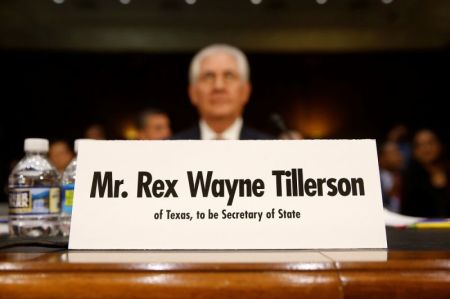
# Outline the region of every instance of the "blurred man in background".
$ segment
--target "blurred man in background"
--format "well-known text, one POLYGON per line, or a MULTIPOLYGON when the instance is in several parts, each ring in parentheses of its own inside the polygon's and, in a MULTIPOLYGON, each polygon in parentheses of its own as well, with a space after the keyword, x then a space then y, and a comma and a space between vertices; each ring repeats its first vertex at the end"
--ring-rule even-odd
POLYGON ((170 120, 167 114, 161 110, 156 109, 148 109, 141 113, 137 119, 138 139, 143 140, 161 140, 170 138, 172 134, 170 120))
POLYGON ((399 147, 396 142, 388 141, 382 145, 379 154, 380 177, 382 190, 383 204, 386 208, 397 213, 400 211, 402 179, 402 172, 404 169, 405 162, 399 147))
POLYGON ((248 61, 245 55, 237 48, 227 45, 218 44, 206 47, 194 56, 191 62, 189 73, 189 94, 191 102, 197 109, 200 119, 199 123, 190 129, 174 135, 173 139, 201 139, 205 140, 222 139, 269 139, 270 136, 245 126, 243 122, 242 115, 250 96, 251 90, 248 61))
POLYGON ((450 166, 448 158, 444 153, 443 146, 439 138, 435 132, 429 129, 421 129, 415 134, 413 140, 413 159, 408 167, 404 177, 401 212, 406 215, 426 217, 450 217, 450 166))
POLYGON ((62 174, 67 166, 73 158, 74 154, 69 144, 64 140, 57 140, 53 142, 50 145, 48 156, 50 161, 57 170, 62 174))
POLYGON ((86 129, 84 134, 84 138, 89 139, 101 140, 105 140, 106 139, 106 135, 105 130, 103 126, 99 124, 92 124, 86 129))

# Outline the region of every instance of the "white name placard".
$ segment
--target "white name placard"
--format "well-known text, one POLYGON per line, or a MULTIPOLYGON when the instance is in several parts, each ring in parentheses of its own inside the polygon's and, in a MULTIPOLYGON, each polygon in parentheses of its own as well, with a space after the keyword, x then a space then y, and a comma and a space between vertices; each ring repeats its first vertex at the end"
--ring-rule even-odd
POLYGON ((81 141, 79 150, 69 248, 74 249, 307 249, 386 248, 386 240, 376 148, 374 140, 302 140, 298 141, 81 141))

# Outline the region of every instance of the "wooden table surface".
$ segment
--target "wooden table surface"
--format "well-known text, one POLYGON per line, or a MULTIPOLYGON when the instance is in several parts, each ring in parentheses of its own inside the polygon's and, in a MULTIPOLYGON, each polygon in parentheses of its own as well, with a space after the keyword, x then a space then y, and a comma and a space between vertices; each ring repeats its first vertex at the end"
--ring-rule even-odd
POLYGON ((406 230, 387 228, 388 250, 312 251, 301 250, 273 251, 68 251, 66 240, 21 240, 0 236, 0 298, 178 298, 365 298, 450 298, 450 230, 406 230))
POLYGON ((115 251, 98 252, 57 250, 52 252, 0 252, 0 298, 234 298, 386 298, 450 298, 450 250, 420 250, 412 251, 390 250, 314 251, 221 251, 217 252, 205 251, 177 251, 173 252, 149 251, 115 251))

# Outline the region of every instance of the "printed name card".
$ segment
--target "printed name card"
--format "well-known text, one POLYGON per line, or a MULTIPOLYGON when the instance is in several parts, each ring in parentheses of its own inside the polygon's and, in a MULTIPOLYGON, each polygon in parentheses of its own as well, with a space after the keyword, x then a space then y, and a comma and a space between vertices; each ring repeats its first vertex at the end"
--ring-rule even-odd
POLYGON ((333 249, 356 248, 387 248, 376 148, 374 140, 235 141, 99 141, 88 140, 80 142, 69 248, 74 249, 333 249))

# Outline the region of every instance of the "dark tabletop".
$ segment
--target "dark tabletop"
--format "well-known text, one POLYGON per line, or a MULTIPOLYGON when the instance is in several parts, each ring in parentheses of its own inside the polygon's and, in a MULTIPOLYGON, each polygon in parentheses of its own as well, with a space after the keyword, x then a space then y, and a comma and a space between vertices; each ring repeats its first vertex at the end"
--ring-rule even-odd
MULTIPOLYGON (((387 227, 386 230, 388 245, 388 249, 393 250, 450 250, 450 229, 426 229, 404 228, 397 228, 387 227)), ((67 238, 10 238, 6 235, 0 235, 0 252, 47 252, 67 250, 67 238)))

